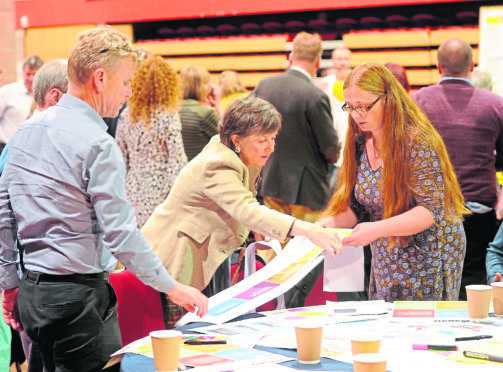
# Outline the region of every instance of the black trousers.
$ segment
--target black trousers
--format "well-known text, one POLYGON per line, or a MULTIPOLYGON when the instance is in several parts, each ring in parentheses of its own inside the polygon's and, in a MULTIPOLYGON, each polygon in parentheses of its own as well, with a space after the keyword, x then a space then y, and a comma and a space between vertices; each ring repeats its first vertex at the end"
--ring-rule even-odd
POLYGON ((466 300, 466 293, 465 286, 472 284, 485 284, 487 280, 486 275, 486 269, 485 265, 487 250, 490 242, 492 242, 499 228, 499 224, 494 210, 484 214, 474 213, 466 217, 463 223, 465 231, 467 243, 461 282, 461 287, 458 299, 462 301, 466 300))
MULTIPOLYGON (((117 314, 117 300, 114 290, 108 281, 103 279, 80 279, 72 282, 64 281, 56 281, 32 280, 25 277, 21 280, 18 296, 18 301, 22 323, 33 344, 28 364, 29 372, 39 371, 80 372, 101 371, 110 358, 111 354, 122 347, 117 314)), ((115 365, 115 370, 119 371, 119 365, 115 365)))

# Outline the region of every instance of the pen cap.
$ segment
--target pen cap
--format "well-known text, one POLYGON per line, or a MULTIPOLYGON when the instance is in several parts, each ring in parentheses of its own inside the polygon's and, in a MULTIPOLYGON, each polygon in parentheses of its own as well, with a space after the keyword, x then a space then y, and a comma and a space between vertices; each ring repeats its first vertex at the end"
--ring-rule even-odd
POLYGON ((497 316, 503 316, 503 282, 493 282, 495 283, 491 283, 492 291, 493 302, 494 310, 494 314, 497 316))

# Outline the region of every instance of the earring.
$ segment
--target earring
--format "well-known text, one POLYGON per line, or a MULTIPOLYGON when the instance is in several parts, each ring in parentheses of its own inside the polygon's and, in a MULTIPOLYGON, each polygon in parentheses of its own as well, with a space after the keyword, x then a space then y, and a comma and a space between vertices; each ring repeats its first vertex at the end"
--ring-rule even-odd
POLYGON ((235 146, 235 152, 239 154, 241 150, 240 147, 241 146, 235 146))

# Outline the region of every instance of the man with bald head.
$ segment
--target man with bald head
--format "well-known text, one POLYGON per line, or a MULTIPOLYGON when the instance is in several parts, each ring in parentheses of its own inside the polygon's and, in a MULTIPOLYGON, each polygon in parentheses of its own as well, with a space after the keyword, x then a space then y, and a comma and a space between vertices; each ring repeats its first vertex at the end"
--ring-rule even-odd
POLYGON ((429 118, 444 140, 464 196, 466 205, 473 213, 465 217, 464 226, 467 243, 459 300, 466 300, 465 286, 471 284, 482 284, 486 282, 486 272, 485 263, 487 248, 497 232, 498 224, 494 208, 497 201, 497 190, 496 171, 503 169, 503 98, 484 89, 476 88, 471 79, 474 66, 471 47, 466 41, 454 38, 443 43, 438 50, 438 68, 441 78, 439 84, 423 88, 411 95, 429 118))

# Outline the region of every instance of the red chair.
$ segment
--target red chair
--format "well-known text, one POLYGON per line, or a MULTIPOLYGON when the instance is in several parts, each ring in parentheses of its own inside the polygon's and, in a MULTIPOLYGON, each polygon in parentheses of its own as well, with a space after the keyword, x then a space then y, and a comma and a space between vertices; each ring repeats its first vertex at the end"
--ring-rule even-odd
POLYGON ((308 296, 306 298, 305 302, 305 306, 312 306, 325 305, 327 301, 333 301, 333 302, 337 301, 337 294, 333 292, 324 292, 323 287, 324 275, 322 273, 316 282, 308 296))
POLYGON ((116 293, 118 300, 118 319, 123 345, 126 345, 136 340, 147 336, 149 332, 154 330, 165 329, 164 317, 161 296, 162 294, 151 287, 146 285, 127 269, 123 271, 110 274, 110 281, 116 293))

